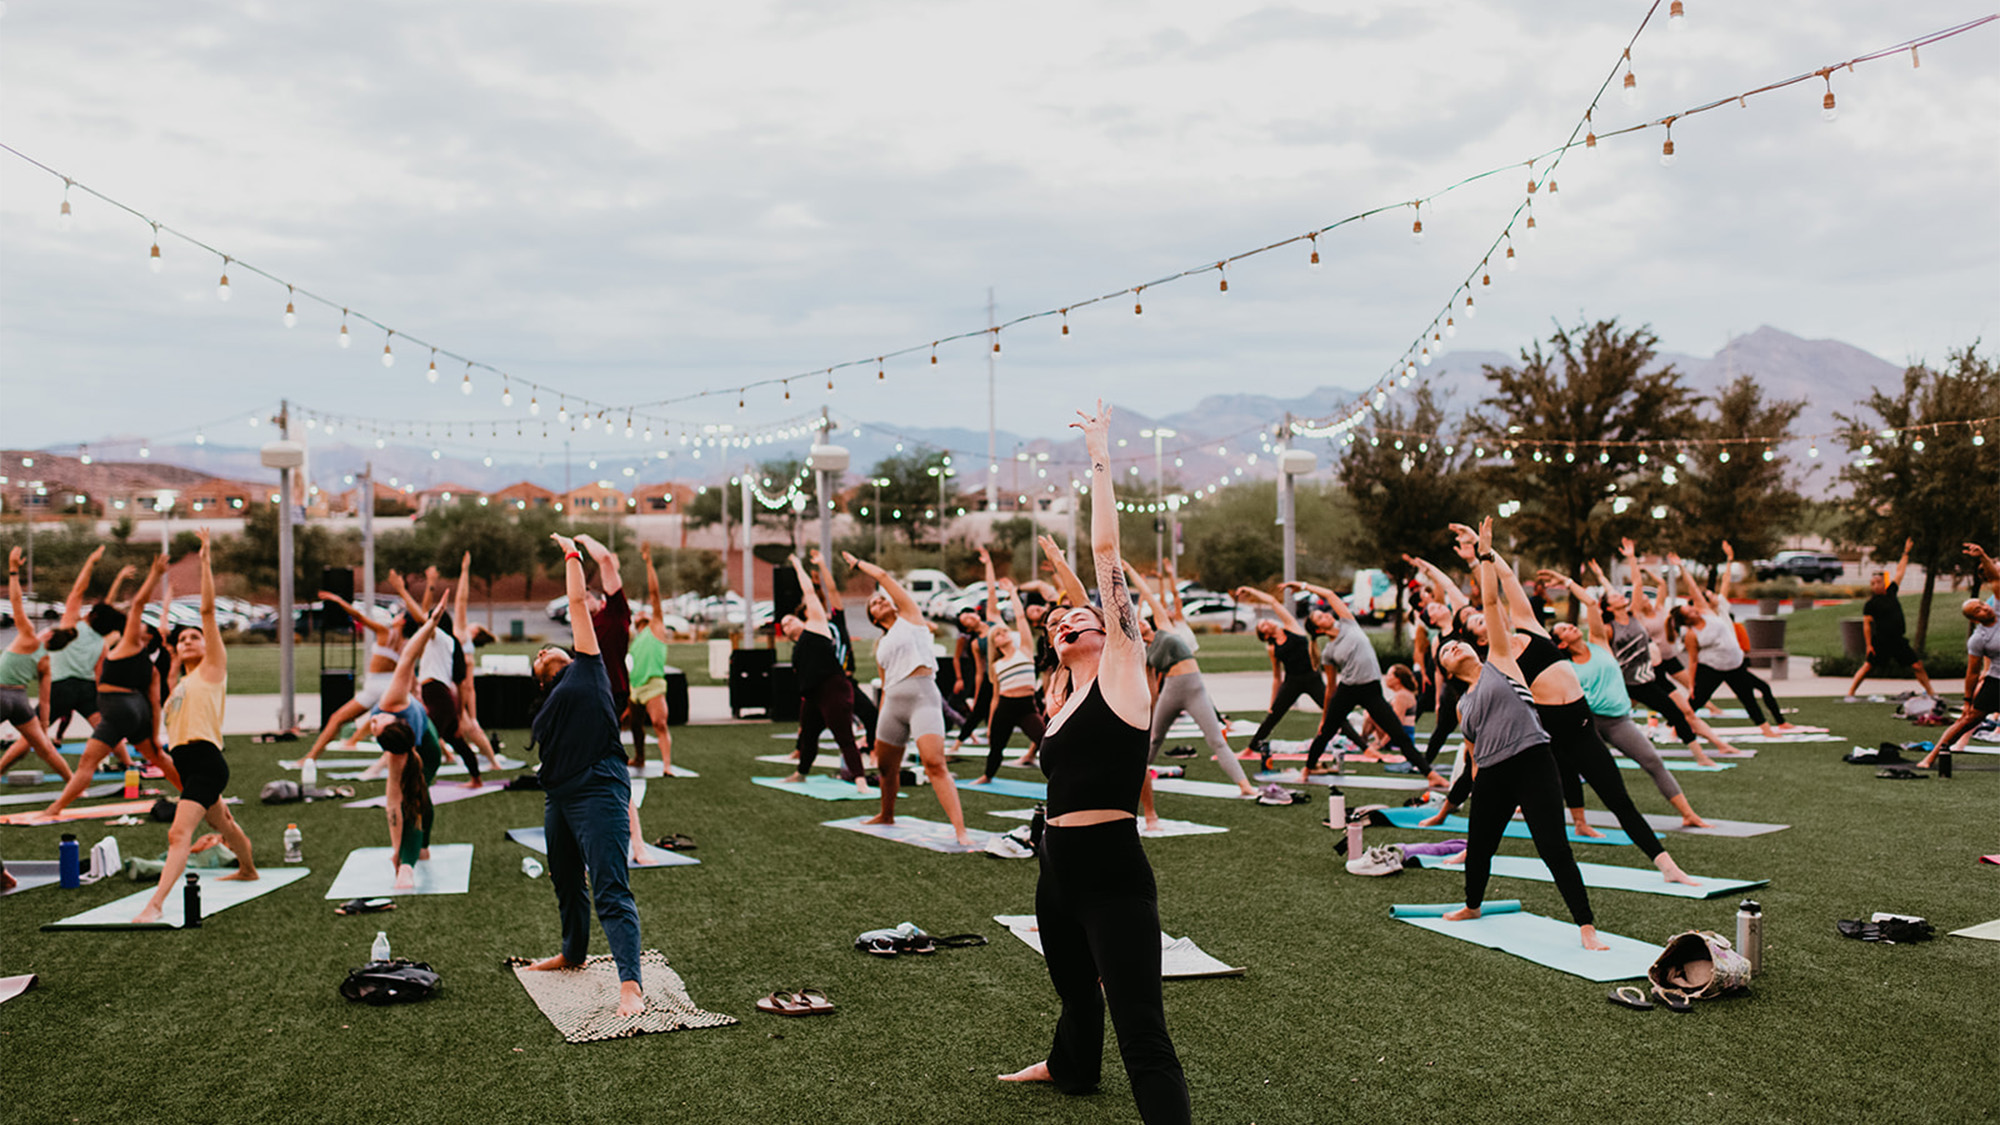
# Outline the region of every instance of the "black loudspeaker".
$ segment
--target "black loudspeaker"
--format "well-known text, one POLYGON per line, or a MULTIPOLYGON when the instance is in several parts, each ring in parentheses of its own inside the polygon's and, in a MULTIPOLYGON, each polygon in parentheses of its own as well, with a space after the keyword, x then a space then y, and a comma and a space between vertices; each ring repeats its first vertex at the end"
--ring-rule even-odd
POLYGON ((791 663, 777 663, 772 666, 769 678, 770 691, 765 715, 772 722, 798 722, 801 702, 797 677, 791 663))
POLYGON ((322 723, 336 711, 354 698, 354 672, 350 670, 323 670, 320 675, 320 711, 322 723))
POLYGON ((770 648, 736 649, 730 653, 728 685, 730 711, 733 718, 740 718, 743 710, 757 710, 769 712, 771 671, 776 662, 776 651, 770 648))
POLYGON ((787 564, 773 568, 773 622, 789 614, 802 613, 803 596, 796 572, 787 564))
MULTIPOLYGON (((321 572, 318 590, 322 590, 352 602, 354 595, 354 572, 351 568, 339 567, 324 567, 321 572)), ((323 632, 332 632, 336 634, 348 625, 345 611, 334 605, 323 605, 319 612, 318 628, 323 632)))

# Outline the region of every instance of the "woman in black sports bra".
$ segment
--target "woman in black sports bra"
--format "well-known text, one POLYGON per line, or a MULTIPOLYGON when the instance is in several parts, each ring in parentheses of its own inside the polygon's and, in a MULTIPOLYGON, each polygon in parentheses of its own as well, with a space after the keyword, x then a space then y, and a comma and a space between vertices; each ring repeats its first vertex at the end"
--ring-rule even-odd
POLYGON ((1137 812, 1148 752, 1151 703, 1137 618, 1124 582, 1108 448, 1109 409, 1100 402, 1095 416, 1080 415, 1093 464, 1092 544, 1103 612, 1089 605, 1087 593, 1058 553, 1050 552, 1071 606, 1049 614, 1049 632, 1060 662, 1048 688, 1052 718, 1041 745, 1040 762, 1048 780, 1047 817, 1035 904, 1047 969, 1063 1005, 1048 1058, 1001 1080, 1051 1082, 1066 1094, 1090 1093, 1098 1086, 1102 1063, 1102 1020, 1107 1006, 1142 1120, 1149 1123, 1191 1122, 1189 1092, 1165 1023, 1156 886, 1138 836, 1137 812))

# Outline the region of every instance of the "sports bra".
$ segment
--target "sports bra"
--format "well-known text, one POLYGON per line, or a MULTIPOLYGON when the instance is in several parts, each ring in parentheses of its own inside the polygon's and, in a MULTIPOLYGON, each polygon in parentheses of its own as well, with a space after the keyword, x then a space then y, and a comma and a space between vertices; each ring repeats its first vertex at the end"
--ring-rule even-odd
POLYGON ((1528 644, 1516 659, 1525 681, 1530 685, 1534 684, 1547 669, 1564 661, 1565 657, 1549 638, 1524 629, 1517 629, 1516 634, 1527 638, 1528 644))
POLYGON ((1031 689, 1035 686, 1036 674, 1034 657, 1017 646, 1013 655, 996 663, 992 669, 997 683, 997 690, 1002 694, 1025 688, 1031 689))
POLYGON ((149 690, 154 669, 152 662, 152 645, 139 652, 125 658, 115 658, 106 653, 102 662, 100 685, 127 689, 134 692, 143 693, 149 690))
POLYGON ((1273 646, 1284 675, 1288 677, 1316 675, 1312 665, 1310 641, 1305 635, 1284 629, 1282 638, 1277 645, 1273 646))
POLYGON ((1116 810, 1137 814, 1145 775, 1149 738, 1148 730, 1128 724, 1113 711, 1103 697, 1095 679, 1085 697, 1056 730, 1044 735, 1038 760, 1048 781, 1046 815, 1051 819, 1076 811, 1100 809, 1116 810))

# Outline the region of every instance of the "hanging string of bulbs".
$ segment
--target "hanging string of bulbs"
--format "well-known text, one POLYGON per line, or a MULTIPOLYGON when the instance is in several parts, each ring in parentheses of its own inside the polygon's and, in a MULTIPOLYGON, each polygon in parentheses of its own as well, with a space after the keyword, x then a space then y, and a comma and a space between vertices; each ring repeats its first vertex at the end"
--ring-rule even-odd
MULTIPOLYGON (((576 430, 561 428, 571 419, 559 411, 553 431, 546 420, 534 422, 515 417, 426 421, 361 416, 295 405, 291 409, 308 430, 317 430, 332 435, 344 428, 374 436, 379 448, 392 437, 430 435, 442 428, 448 436, 462 429, 471 437, 483 428, 496 439, 511 431, 513 436, 546 440, 565 437, 576 430)), ((823 416, 816 412, 748 426, 734 424, 660 420, 658 438, 683 447, 718 449, 735 448, 747 449, 818 434, 823 416)), ((627 420, 625 437, 652 444, 655 439, 654 420, 640 416, 638 422, 627 420), (643 435, 636 432, 635 425, 644 425, 643 435)), ((630 456, 629 451, 620 451, 614 456, 630 456)), ((839 429, 846 424, 834 422, 839 429)))
MULTIPOLYGON (((1984 447, 1986 427, 2000 428, 2000 415, 1979 418, 1935 421, 1879 429, 1853 428, 1802 434, 1625 440, 1576 439, 1572 440, 1506 436, 1489 441, 1450 434, 1377 426, 1368 431, 1369 445, 1378 446, 1387 438, 1396 451, 1415 444, 1417 452, 1426 453, 1435 444, 1449 457, 1468 445, 1475 459, 1514 460, 1517 453, 1538 462, 1559 460, 1573 465, 1579 456, 1595 453, 1598 463, 1610 463, 1614 451, 1637 451, 1636 462, 1644 466, 1655 459, 1686 465, 1694 452, 1713 453, 1719 463, 1728 463, 1734 456, 1755 456, 1767 462, 1777 459, 1779 446, 1806 442, 1808 458, 1818 459, 1822 442, 1846 444, 1864 461, 1876 453, 1875 443, 1892 444, 1908 438, 1913 451, 1924 452, 1930 442, 1965 431, 1972 446, 1984 447)), ((1337 444, 1354 445, 1359 435, 1348 432, 1337 444)))

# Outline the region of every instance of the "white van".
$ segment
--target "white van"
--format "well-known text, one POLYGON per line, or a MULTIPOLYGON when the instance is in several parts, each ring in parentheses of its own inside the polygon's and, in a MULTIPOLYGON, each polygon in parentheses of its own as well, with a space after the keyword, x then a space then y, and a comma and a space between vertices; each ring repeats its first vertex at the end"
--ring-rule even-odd
POLYGON ((916 603, 928 613, 935 599, 956 597, 960 592, 960 587, 942 571, 926 568, 918 568, 905 573, 898 580, 916 603))

